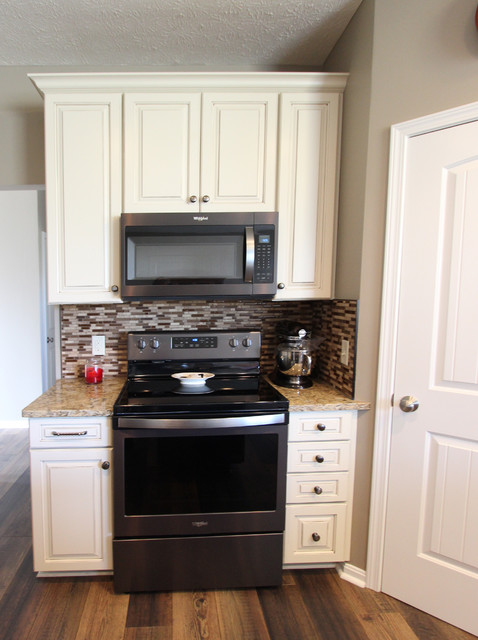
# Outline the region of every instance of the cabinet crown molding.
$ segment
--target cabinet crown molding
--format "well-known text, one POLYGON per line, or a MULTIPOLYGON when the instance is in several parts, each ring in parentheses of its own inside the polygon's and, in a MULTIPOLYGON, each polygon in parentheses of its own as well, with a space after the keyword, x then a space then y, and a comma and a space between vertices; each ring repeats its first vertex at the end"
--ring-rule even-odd
POLYGON ((28 76, 41 95, 58 92, 117 92, 177 90, 197 89, 202 91, 236 89, 281 90, 320 90, 343 93, 349 73, 301 72, 124 72, 105 73, 95 72, 91 73, 33 73, 28 76))

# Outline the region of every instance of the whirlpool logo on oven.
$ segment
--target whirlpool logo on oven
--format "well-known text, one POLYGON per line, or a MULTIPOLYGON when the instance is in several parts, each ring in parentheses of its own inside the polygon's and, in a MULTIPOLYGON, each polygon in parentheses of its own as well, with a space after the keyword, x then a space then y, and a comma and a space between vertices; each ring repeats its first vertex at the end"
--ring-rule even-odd
POLYGON ((197 528, 201 528, 209 525, 208 521, 194 521, 193 520, 192 525, 197 528))
POLYGON ((208 220, 208 216, 193 216, 193 220, 203 222, 201 221, 206 221, 208 220))

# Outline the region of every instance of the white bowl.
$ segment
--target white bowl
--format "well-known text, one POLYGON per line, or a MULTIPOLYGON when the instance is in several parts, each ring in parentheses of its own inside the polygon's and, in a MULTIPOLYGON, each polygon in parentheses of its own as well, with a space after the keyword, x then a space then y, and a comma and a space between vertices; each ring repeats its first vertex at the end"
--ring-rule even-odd
POLYGON ((197 372, 183 372, 179 373, 172 374, 172 377, 179 380, 182 385, 191 387, 196 386, 200 386, 205 385, 207 380, 215 376, 211 373, 197 372))

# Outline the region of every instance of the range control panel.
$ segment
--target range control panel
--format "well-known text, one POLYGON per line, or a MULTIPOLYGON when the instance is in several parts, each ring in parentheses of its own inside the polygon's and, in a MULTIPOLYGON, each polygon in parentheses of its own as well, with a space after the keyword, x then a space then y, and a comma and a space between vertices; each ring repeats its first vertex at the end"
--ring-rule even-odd
POLYGON ((260 359, 261 336, 259 331, 238 331, 196 332, 129 332, 127 346, 128 360, 184 360, 223 359, 233 360, 238 359, 260 359))

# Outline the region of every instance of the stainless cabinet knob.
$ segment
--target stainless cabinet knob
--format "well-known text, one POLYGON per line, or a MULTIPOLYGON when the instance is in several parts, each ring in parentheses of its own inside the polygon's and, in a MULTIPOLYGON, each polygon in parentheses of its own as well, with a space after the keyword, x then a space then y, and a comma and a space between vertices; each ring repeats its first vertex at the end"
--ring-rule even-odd
POLYGON ((206 203, 210 201, 210 197, 208 195, 204 195, 202 198, 202 200, 205 204, 206 203))
POLYGON ((193 203, 197 202, 197 196, 195 195, 191 195, 189 199, 191 203, 193 203))
POLYGON ((280 282, 279 284, 278 282, 277 288, 281 290, 285 288, 285 283, 280 282))
POLYGON ((315 486, 314 489, 315 494, 317 495, 321 495, 323 493, 323 489, 319 486, 315 486))
POLYGON ((317 532, 313 532, 315 533, 312 533, 312 539, 316 542, 320 541, 320 536, 317 532))
POLYGON ((104 461, 101 465, 102 469, 107 470, 110 468, 110 464, 109 461, 104 461))
POLYGON ((419 407, 419 403, 418 399, 413 396, 405 396, 401 398, 399 405, 400 409, 404 412, 412 412, 416 411, 419 407))
POLYGON ((119 287, 117 285, 113 285, 111 288, 111 291, 116 293, 117 292, 119 291, 119 287))

